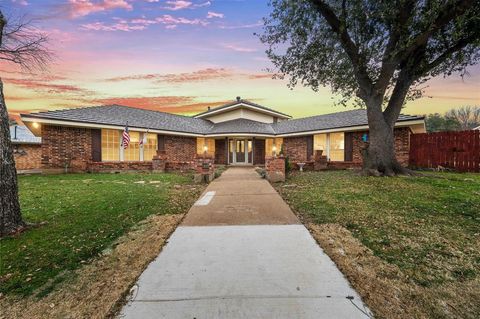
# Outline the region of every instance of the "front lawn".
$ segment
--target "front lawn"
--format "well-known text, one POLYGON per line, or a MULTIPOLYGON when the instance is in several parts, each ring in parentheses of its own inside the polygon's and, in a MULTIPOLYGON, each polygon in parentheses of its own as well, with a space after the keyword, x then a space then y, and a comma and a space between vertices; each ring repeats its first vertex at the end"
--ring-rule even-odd
POLYGON ((36 176, 19 176, 20 200, 24 219, 30 223, 38 224, 38 227, 29 230, 16 237, 0 239, 0 292, 4 294, 25 296, 34 293, 40 297, 48 293, 60 282, 71 276, 74 270, 83 264, 88 263, 104 251, 111 248, 112 243, 149 215, 185 213, 202 189, 191 184, 191 177, 172 174, 138 174, 80 174, 36 176))
MULTIPOLYGON (((418 299, 412 303, 425 303, 422 310, 426 317, 476 317, 480 311, 480 206, 480 174, 426 173, 419 177, 401 177, 387 178, 363 177, 349 171, 295 173, 283 184, 276 188, 301 218, 308 223, 319 224, 331 223, 341 225, 348 230, 386 264, 395 266, 403 275, 410 288, 419 288, 423 294, 431 294, 427 301, 418 299), (464 309, 458 304, 466 305, 464 309)), ((413 290, 404 295, 414 296, 413 290)))

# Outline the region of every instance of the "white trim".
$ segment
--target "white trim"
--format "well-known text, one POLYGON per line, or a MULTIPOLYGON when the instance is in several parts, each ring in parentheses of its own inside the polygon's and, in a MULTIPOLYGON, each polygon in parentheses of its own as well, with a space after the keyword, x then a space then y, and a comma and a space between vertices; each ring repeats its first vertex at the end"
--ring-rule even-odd
MULTIPOLYGON (((23 122, 35 122, 43 124, 52 124, 64 126, 85 128, 114 129, 122 130, 126 127, 122 125, 112 125, 104 124, 88 123, 71 121, 67 121, 48 119, 39 118, 31 117, 22 117, 21 118, 23 122)), ((186 136, 197 137, 204 137, 204 134, 188 133, 174 131, 158 130, 154 129, 138 128, 129 126, 129 130, 139 132, 147 132, 168 135, 186 136)))
MULTIPOLYGON (((319 134, 324 133, 343 132, 347 132, 363 130, 369 130, 369 129, 368 125, 361 125, 363 126, 342 127, 330 129, 311 131, 307 131, 292 133, 279 134, 275 136, 278 137, 282 137, 301 136, 319 134)), ((418 124, 424 124, 424 120, 420 120, 416 120, 397 122, 394 127, 407 127, 411 125, 418 124)))
MULTIPOLYGON (((368 125, 363 125, 361 126, 341 127, 337 128, 311 131, 305 131, 293 133, 277 134, 266 134, 244 133, 237 133, 233 132, 229 133, 211 134, 205 134, 187 133, 175 131, 167 131, 163 130, 129 127, 130 131, 143 132, 147 132, 159 134, 196 137, 231 137, 235 136, 242 137, 282 137, 301 136, 334 132, 346 132, 363 130, 367 130, 369 129, 368 125)), ((52 124, 64 126, 89 128, 112 129, 123 130, 125 126, 77 122, 69 121, 56 120, 22 116, 22 122, 35 122, 45 124, 52 124)), ((421 124, 425 125, 425 121, 422 119, 417 120, 413 120, 397 122, 394 127, 404 127, 417 124, 421 124)))
POLYGON ((203 136, 206 137, 233 137, 231 138, 240 137, 267 137, 265 138, 275 137, 275 135, 271 134, 265 134, 245 133, 237 133, 232 132, 232 133, 212 134, 207 134, 203 136))
POLYGON ((253 109, 261 113, 265 113, 271 115, 276 115, 273 117, 279 117, 287 119, 291 119, 291 116, 285 115, 275 111, 272 111, 261 108, 240 102, 239 103, 223 108, 215 110, 207 111, 206 113, 198 114, 200 115, 195 115, 194 118, 199 118, 208 117, 215 114, 220 113, 222 113, 230 110, 233 109, 244 107, 253 109))

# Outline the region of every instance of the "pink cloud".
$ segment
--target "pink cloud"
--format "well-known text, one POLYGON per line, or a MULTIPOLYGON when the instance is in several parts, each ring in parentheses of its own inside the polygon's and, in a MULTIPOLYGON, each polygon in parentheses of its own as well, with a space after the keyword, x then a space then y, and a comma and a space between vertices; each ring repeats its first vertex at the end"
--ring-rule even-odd
POLYGON ((207 16, 207 18, 224 18, 224 14, 222 13, 217 13, 212 11, 208 11, 207 16))
POLYGON ((84 0, 69 0, 68 9, 70 18, 76 18, 89 15, 89 14, 104 11, 116 9, 121 9, 132 10, 132 5, 125 0, 104 0, 100 1, 84 0))
POLYGON ((82 28, 86 30, 99 31, 105 31, 109 32, 118 31, 122 31, 126 32, 143 30, 146 28, 145 25, 131 25, 123 21, 121 22, 109 25, 105 24, 102 22, 97 22, 85 24, 81 25, 82 28))
POLYGON ((12 4, 13 3, 23 6, 27 6, 30 4, 25 0, 12 0, 12 4))
POLYGON ((248 53, 255 52, 257 51, 257 50, 253 48, 243 47, 237 45, 231 44, 226 44, 222 47, 238 52, 248 53))
POLYGON ((219 27, 222 29, 238 29, 255 28, 264 25, 262 21, 258 21, 257 23, 247 24, 237 25, 231 26, 225 25, 219 27))
POLYGON ((166 1, 167 7, 164 7, 164 9, 170 10, 174 11, 189 8, 193 3, 189 1, 176 0, 178 1, 166 1))
POLYGON ((167 6, 163 7, 163 9, 174 11, 185 9, 191 9, 209 6, 211 5, 211 1, 207 1, 202 3, 193 3, 192 1, 178 0, 168 0, 170 1, 166 1, 167 6))
POLYGON ((155 20, 159 23, 166 25, 167 25, 167 28, 173 28, 180 24, 191 25, 199 25, 204 26, 208 25, 208 22, 200 19, 191 19, 180 17, 174 17, 170 15, 164 15, 161 17, 157 17, 155 20))
POLYGON ((200 19, 190 19, 182 17, 174 17, 170 15, 164 15, 154 19, 140 18, 136 18, 129 21, 119 18, 112 18, 117 21, 112 24, 107 24, 103 22, 97 22, 89 23, 81 25, 81 28, 86 30, 101 31, 134 31, 143 30, 147 28, 147 26, 152 25, 159 24, 163 25, 168 29, 173 29, 180 25, 196 25, 205 26, 209 24, 207 21, 200 19))
POLYGON ((223 68, 208 68, 190 72, 185 73, 165 74, 140 74, 118 77, 107 79, 105 81, 112 82, 119 82, 131 80, 152 80, 157 82, 178 83, 184 83, 199 82, 216 79, 223 79, 232 77, 235 75, 233 71, 223 68))
POLYGON ((28 79, 4 78, 5 83, 7 83, 28 89, 31 89, 37 91, 44 91, 50 93, 70 93, 75 92, 79 93, 82 92, 86 93, 86 90, 77 86, 64 84, 57 84, 48 82, 51 80, 56 80, 55 76, 54 78, 50 79, 46 78, 28 79))

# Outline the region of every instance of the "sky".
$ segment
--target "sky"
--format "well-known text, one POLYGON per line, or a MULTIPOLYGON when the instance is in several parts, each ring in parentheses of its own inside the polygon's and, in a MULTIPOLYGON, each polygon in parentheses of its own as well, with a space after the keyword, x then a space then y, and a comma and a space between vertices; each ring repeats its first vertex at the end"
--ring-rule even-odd
MULTIPOLYGON (((0 0, 0 7, 7 17, 22 16, 33 19, 38 29, 49 35, 49 46, 56 56, 46 71, 28 74, 12 64, 0 63, 0 75, 3 79, 7 106, 12 118, 23 113, 107 104, 118 104, 182 114, 194 114, 233 100, 238 96, 291 115, 295 118, 335 112, 354 108, 335 105, 338 100, 327 87, 315 92, 307 87, 296 86, 293 90, 287 87, 287 80, 273 79, 267 70, 273 68, 265 53, 265 47, 254 34, 262 32, 262 18, 267 17, 271 9, 264 0, 89 0, 0 0)), ((458 75, 447 78, 439 77, 427 82, 425 97, 407 104, 402 113, 415 114, 442 113, 451 108, 480 104, 480 66, 474 66, 463 79, 458 75)))

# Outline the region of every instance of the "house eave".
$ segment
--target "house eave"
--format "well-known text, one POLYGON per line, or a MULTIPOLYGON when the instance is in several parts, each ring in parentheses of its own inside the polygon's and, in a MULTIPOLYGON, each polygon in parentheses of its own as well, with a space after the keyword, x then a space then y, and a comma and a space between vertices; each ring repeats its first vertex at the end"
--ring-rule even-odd
MULTIPOLYGON (((121 125, 113 125, 109 124, 95 123, 75 121, 62 120, 50 119, 41 117, 37 117, 30 115, 26 115, 22 114, 21 117, 22 121, 26 123, 31 123, 35 122, 41 124, 48 124, 61 126, 74 127, 88 128, 105 129, 112 129, 123 130, 125 127, 121 125)), ((178 131, 164 130, 154 129, 142 127, 129 126, 130 131, 146 132, 169 135, 189 136, 194 137, 201 137, 206 134, 193 133, 178 131)))
POLYGON ((215 110, 208 111, 192 116, 195 118, 207 118, 211 116, 223 113, 243 107, 255 110, 256 112, 267 114, 276 117, 284 119, 288 119, 292 118, 291 116, 280 113, 279 112, 271 111, 261 108, 248 104, 241 102, 237 104, 236 104, 223 108, 222 108, 215 110))
MULTIPOLYGON (((342 127, 333 128, 318 130, 312 130, 302 131, 290 133, 277 134, 276 137, 286 137, 303 136, 308 135, 325 133, 344 132, 348 132, 365 130, 369 129, 368 125, 360 125, 356 126, 342 127)), ((425 125, 424 119, 415 119, 417 120, 412 120, 400 121, 395 124, 395 127, 408 127, 412 125, 421 124, 425 125)))

